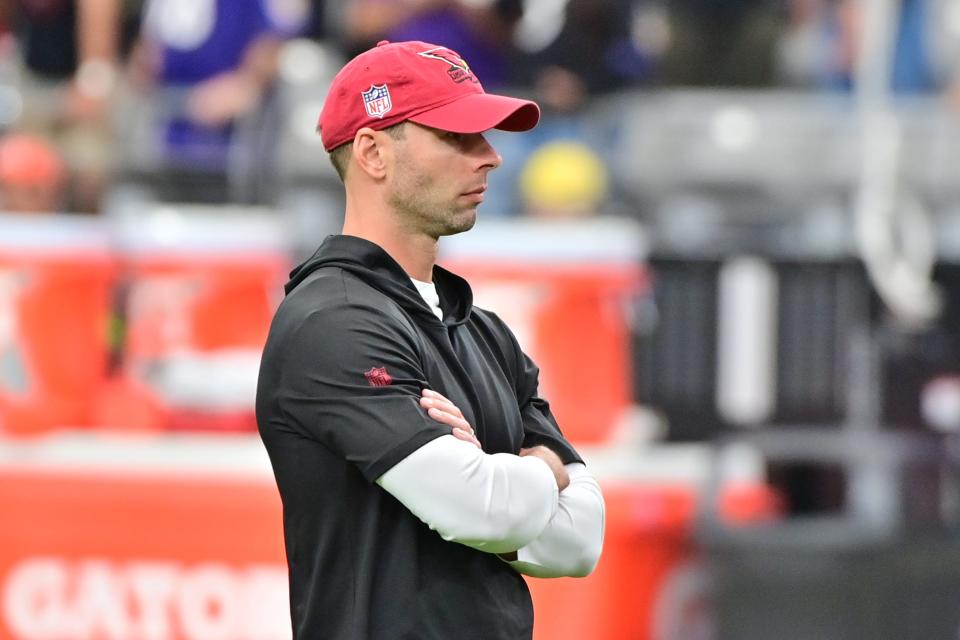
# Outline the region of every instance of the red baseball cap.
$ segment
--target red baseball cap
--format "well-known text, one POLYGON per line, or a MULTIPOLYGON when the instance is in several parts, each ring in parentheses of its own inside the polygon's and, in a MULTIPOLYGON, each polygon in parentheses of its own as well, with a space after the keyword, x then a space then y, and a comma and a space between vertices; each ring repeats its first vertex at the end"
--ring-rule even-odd
POLYGON ((455 52, 445 47, 417 41, 397 42, 380 41, 377 46, 359 55, 345 65, 334 78, 319 118, 318 126, 324 147, 328 151, 352 140, 359 129, 365 127, 380 130, 407 120, 430 127, 458 133, 479 133, 493 128, 510 131, 525 131, 535 127, 540 117, 539 107, 532 101, 486 93, 466 62, 455 52))

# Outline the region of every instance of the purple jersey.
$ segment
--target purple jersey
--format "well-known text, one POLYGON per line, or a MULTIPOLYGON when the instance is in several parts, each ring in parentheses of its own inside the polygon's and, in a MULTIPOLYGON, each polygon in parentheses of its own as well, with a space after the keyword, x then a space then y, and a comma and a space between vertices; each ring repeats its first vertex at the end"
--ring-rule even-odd
POLYGON ((161 81, 168 85, 188 85, 196 83, 239 66, 249 45, 261 36, 272 35, 282 38, 294 36, 305 28, 309 9, 307 0, 151 0, 146 17, 147 36, 161 47, 163 59, 161 81))
POLYGON ((162 56, 162 67, 158 82, 165 90, 157 106, 168 159, 178 165, 219 170, 226 165, 227 152, 232 136, 232 127, 205 127, 191 121, 184 113, 186 91, 205 80, 240 67, 250 45, 261 37, 270 36, 286 39, 306 30, 309 14, 308 0, 149 0, 145 23, 146 37, 159 46, 162 56))

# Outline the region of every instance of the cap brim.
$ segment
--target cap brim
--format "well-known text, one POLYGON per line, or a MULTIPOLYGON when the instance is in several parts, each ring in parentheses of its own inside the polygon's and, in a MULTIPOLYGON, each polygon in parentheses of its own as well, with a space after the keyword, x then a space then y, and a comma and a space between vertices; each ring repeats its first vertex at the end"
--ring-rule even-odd
POLYGON ((410 121, 437 129, 459 133, 478 133, 492 129, 499 129, 507 131, 526 131, 536 126, 540 117, 540 110, 537 104, 532 101, 494 94, 477 93, 471 94, 452 102, 409 117, 410 121))

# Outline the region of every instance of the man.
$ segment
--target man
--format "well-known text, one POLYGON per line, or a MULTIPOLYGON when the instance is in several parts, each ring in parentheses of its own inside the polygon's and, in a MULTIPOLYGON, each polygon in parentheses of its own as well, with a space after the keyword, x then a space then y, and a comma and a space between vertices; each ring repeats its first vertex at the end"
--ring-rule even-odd
POLYGON ((535 103, 485 93, 467 64, 452 50, 420 42, 382 43, 348 63, 334 79, 318 125, 322 140, 344 182, 347 199, 343 235, 329 237, 309 260, 295 270, 271 329, 261 367, 256 410, 260 433, 269 452, 283 502, 294 636, 297 640, 351 639, 515 640, 532 636, 532 605, 521 573, 545 577, 588 575, 599 558, 603 531, 603 502, 598 486, 558 428, 546 402, 537 396, 537 369, 496 314, 473 307, 470 288, 463 279, 435 265, 438 238, 472 228, 489 173, 501 160, 480 133, 492 128, 520 131, 534 127, 540 115, 535 103))

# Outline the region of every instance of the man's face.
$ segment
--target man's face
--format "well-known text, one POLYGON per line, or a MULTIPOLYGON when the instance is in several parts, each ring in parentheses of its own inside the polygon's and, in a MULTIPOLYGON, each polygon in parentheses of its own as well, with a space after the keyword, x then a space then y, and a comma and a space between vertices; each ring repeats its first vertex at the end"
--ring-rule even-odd
POLYGON ((501 164, 501 159, 481 134, 457 134, 438 130, 408 122, 405 126, 405 136, 395 141, 395 164, 390 181, 390 203, 401 217, 401 222, 410 230, 436 238, 469 230, 475 224, 477 208, 484 198, 487 174, 501 164))

